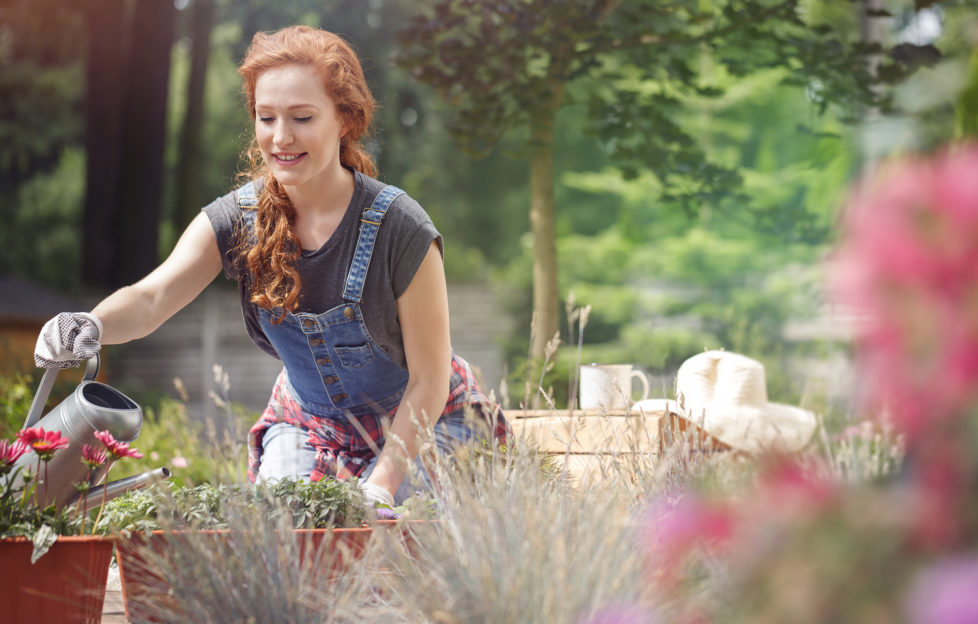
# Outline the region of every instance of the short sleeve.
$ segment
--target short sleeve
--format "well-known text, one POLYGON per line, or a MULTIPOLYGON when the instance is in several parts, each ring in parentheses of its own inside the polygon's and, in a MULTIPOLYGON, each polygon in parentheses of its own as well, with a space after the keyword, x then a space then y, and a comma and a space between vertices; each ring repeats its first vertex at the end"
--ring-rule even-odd
POLYGON ((233 280, 238 280, 240 272, 236 264, 234 251, 236 247, 237 231, 242 220, 241 210, 237 203, 236 196, 233 192, 217 199, 203 208, 202 212, 207 216, 215 233, 222 258, 222 263, 226 276, 233 280))
POLYGON ((416 201, 403 194, 394 203, 388 216, 392 237, 392 246, 390 274, 394 297, 399 298, 409 286, 427 253, 432 241, 437 243, 440 253, 444 255, 442 237, 427 214, 416 201))

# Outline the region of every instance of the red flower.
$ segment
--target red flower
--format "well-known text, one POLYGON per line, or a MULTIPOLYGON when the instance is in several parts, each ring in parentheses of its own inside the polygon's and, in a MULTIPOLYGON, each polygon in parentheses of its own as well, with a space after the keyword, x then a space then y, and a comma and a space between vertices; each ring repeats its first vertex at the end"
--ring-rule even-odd
POLYGON ((143 457, 142 453, 134 448, 130 448, 128 443, 118 441, 107 431, 98 431, 93 435, 105 446, 106 450, 113 460, 116 460, 128 457, 139 459, 143 457))
POLYGON ((25 429, 20 431, 17 436, 18 440, 32 449, 45 462, 50 460, 56 451, 65 448, 69 447, 69 440, 61 435, 61 431, 45 431, 43 428, 37 427, 25 429))
POLYGON ((106 450, 88 444, 84 444, 82 448, 82 456, 81 461, 92 471, 103 465, 107 460, 107 455, 106 450))
POLYGON ((5 440, 0 440, 0 463, 4 467, 10 467, 25 453, 30 449, 19 439, 12 442, 5 440))

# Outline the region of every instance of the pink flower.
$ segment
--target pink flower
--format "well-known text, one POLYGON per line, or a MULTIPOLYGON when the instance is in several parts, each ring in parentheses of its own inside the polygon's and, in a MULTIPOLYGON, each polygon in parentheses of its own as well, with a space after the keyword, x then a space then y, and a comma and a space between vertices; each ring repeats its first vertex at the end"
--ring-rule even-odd
POLYGON ((175 468, 186 468, 188 465, 187 459, 181 456, 173 457, 170 463, 175 468))
POLYGON ((836 254, 832 281, 838 299, 865 321, 858 335, 860 365, 874 406, 886 405, 896 425, 908 434, 911 445, 932 423, 954 418, 966 407, 978 400, 978 174, 978 144, 949 150, 932 158, 907 158, 894 161, 856 187, 846 205, 843 241, 836 254))
POLYGON ((647 608, 637 605, 612 605, 600 609, 593 615, 585 619, 580 620, 581 624, 653 624, 659 620, 647 608))
POLYGON ((907 594, 907 620, 913 624, 970 624, 978 621, 978 594, 975 590, 978 585, 978 556, 977 555, 950 557, 939 561, 919 574, 907 594))
POLYGON ((39 427, 34 427, 21 430, 18 434, 17 437, 20 442, 34 450, 41 460, 46 462, 50 460, 56 451, 65 448, 69 447, 69 440, 61 435, 61 431, 47 431, 39 427))
POLYGON ((803 520, 829 508, 837 499, 840 490, 835 484, 817 476, 816 471, 801 465, 790 457, 774 458, 768 465, 764 466, 758 480, 758 488, 754 495, 756 501, 769 513, 789 520, 794 518, 803 520))
POLYGON ((85 443, 82 448, 82 456, 81 461, 88 467, 91 472, 102 466, 107 460, 107 454, 105 450, 85 443))
POLYGON ((721 503, 706 501, 688 492, 676 501, 655 501, 646 513, 644 524, 645 547, 651 564, 657 575, 664 575, 667 579, 677 572, 680 565, 695 548, 701 546, 721 546, 726 544, 734 532, 735 520, 733 509, 721 503))
POLYGON ((105 446, 106 450, 113 460, 116 460, 128 457, 139 459, 143 457, 142 453, 134 448, 130 448, 128 443, 118 441, 107 431, 96 431, 94 435, 105 446))
POLYGON ((5 440, 0 440, 0 465, 5 468, 9 468, 25 453, 30 449, 19 439, 12 442, 5 440))

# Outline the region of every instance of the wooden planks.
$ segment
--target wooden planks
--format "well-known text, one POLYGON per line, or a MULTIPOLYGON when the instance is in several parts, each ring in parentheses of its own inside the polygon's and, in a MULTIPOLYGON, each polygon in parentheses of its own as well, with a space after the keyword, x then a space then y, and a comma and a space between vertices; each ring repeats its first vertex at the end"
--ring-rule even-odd
POLYGON ((560 411, 518 414, 511 418, 514 434, 543 451, 549 453, 567 453, 655 452, 659 450, 660 430, 669 413, 662 411, 650 413, 615 413, 605 414, 577 411, 573 413, 560 411))
POLYGON ((583 487, 614 476, 628 469, 629 460, 636 455, 661 455, 677 438, 685 439, 693 451, 717 451, 730 449, 726 445, 677 415, 674 402, 664 400, 655 404, 653 409, 601 412, 588 410, 512 411, 507 412, 514 434, 519 439, 552 456, 559 466, 583 487))

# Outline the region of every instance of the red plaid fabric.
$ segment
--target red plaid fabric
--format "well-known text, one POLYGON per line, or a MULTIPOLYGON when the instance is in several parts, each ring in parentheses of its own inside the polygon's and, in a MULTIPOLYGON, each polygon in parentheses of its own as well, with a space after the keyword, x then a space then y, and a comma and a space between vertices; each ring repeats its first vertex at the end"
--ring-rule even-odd
MULTIPOLYGON (((316 416, 304 411, 291 394, 284 369, 276 381, 268 406, 249 432, 249 460, 248 477, 253 483, 257 476, 263 450, 262 439, 266 430, 276 423, 283 422, 302 428, 309 432, 309 443, 317 452, 315 466, 311 475, 313 481, 329 476, 339 478, 358 476, 375 456, 375 450, 384 447, 384 429, 396 411, 396 407, 386 414, 368 414, 361 416, 343 416, 338 419, 316 416), (359 428, 349 421, 355 417, 359 428)), ((511 433, 509 425, 501 411, 484 396, 467 364, 457 356, 452 358, 452 383, 448 399, 441 417, 470 407, 494 424, 492 436, 503 443, 511 433)))

